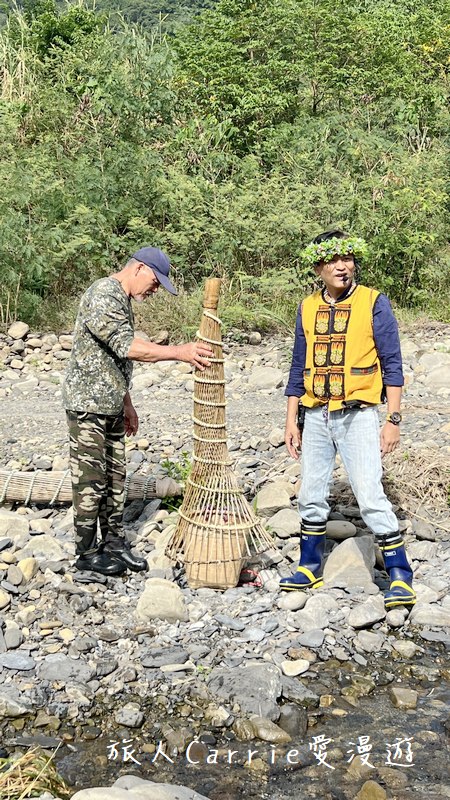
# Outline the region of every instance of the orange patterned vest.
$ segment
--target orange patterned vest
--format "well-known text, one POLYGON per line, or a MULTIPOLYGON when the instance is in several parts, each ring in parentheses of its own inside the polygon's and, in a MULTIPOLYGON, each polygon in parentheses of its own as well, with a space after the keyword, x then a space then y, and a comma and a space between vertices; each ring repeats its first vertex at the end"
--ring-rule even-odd
POLYGON ((317 292, 305 299, 302 305, 302 322, 307 344, 307 348, 304 375, 305 394, 301 398, 301 404, 309 408, 328 402, 330 412, 342 408, 345 402, 358 400, 368 404, 380 403, 383 386, 380 363, 374 342, 372 320, 373 306, 380 292, 364 286, 357 286, 350 296, 332 306, 324 301, 321 292, 317 292))

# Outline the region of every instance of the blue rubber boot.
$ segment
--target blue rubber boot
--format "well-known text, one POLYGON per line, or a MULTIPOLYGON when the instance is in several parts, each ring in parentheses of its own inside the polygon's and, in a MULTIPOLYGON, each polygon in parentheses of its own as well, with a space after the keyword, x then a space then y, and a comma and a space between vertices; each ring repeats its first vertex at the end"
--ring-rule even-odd
POLYGON ((322 571, 322 565, 326 539, 326 523, 302 523, 301 529, 300 554, 300 561, 296 572, 292 576, 281 579, 279 585, 282 590, 292 591, 303 590, 308 588, 315 589, 323 586, 322 571))
POLYGON ((385 593, 384 603, 387 611, 398 606, 413 606, 416 602, 416 595, 412 587, 413 573, 407 558, 404 544, 399 532, 377 537, 378 542, 382 553, 385 567, 390 579, 390 588, 385 593))

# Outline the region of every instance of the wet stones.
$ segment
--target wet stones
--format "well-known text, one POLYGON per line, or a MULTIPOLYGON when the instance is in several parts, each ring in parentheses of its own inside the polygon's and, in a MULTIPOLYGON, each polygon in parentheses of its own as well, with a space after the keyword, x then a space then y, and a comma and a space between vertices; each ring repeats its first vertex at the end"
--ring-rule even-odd
POLYGON ((209 692, 213 695, 236 702, 244 713, 260 713, 263 708, 266 715, 271 720, 277 720, 280 712, 276 701, 281 693, 281 684, 280 673, 277 667, 270 665, 249 664, 233 670, 225 669, 218 667, 213 670, 208 681, 209 692))
POLYGON ((116 723, 129 728, 140 728, 144 720, 144 715, 138 703, 130 702, 123 706, 115 712, 114 717, 116 723))
POLYGON ((418 697, 418 693, 415 691, 407 688, 397 687, 396 686, 389 689, 389 696, 393 705, 397 708, 402 709, 414 709, 417 707, 418 697))

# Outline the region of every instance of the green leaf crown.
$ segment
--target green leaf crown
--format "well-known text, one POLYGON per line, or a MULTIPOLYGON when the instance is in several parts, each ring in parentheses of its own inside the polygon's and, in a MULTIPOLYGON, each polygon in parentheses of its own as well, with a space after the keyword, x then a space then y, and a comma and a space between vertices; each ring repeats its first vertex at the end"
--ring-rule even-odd
POLYGON ((326 263, 332 260, 335 255, 352 255, 357 259, 363 259, 367 254, 368 246, 364 239, 352 236, 344 238, 333 238, 317 243, 313 242, 306 246, 301 255, 301 259, 303 264, 308 267, 313 267, 322 261, 326 263))

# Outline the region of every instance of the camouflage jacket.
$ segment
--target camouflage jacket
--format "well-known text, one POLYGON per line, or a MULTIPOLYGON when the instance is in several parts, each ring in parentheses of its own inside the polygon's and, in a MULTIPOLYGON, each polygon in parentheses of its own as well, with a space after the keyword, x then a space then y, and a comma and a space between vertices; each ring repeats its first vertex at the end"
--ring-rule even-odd
POLYGON ((133 364, 126 356, 134 336, 134 319, 130 301, 118 280, 108 277, 94 282, 82 296, 75 325, 73 347, 62 389, 63 404, 66 410, 112 415, 118 414, 123 409, 123 400, 130 384, 133 364))

